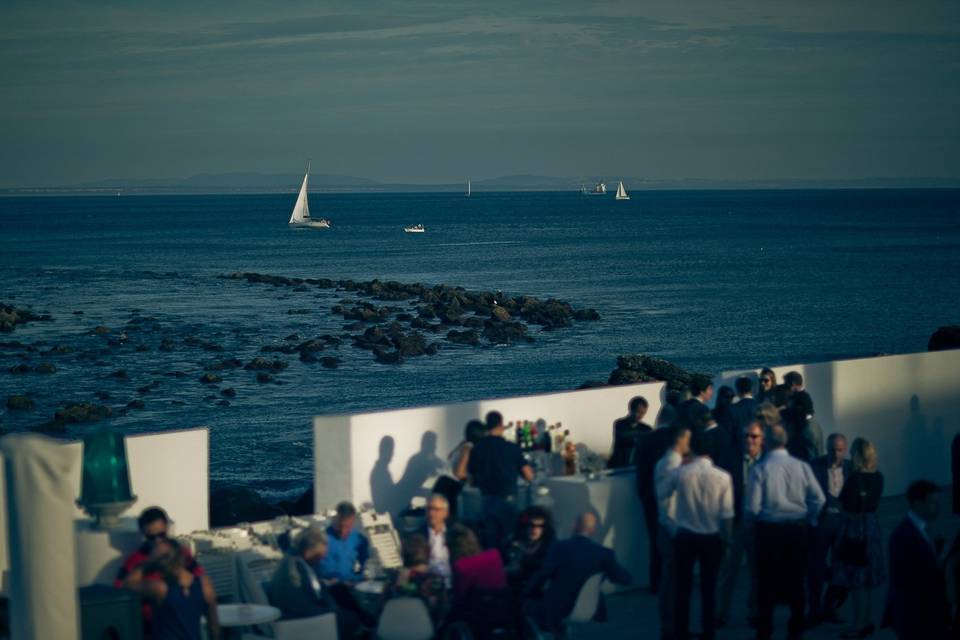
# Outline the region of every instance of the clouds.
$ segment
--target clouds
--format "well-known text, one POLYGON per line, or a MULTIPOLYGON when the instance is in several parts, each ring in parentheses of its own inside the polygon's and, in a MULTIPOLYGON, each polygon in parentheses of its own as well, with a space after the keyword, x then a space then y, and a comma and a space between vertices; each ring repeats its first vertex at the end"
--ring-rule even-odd
POLYGON ((523 3, 330 3, 326 4, 186 3, 165 7, 62 4, 57 10, 16 4, 0 9, 0 96, 0 174, 9 185, 35 179, 34 165, 49 166, 49 158, 31 158, 32 152, 67 159, 49 174, 52 181, 133 175, 165 176, 217 170, 281 170, 320 147, 332 158, 324 170, 386 178, 433 181, 486 171, 571 174, 584 163, 601 171, 667 176, 738 177, 863 175, 862 155, 871 155, 871 170, 904 175, 957 172, 942 163, 945 152, 956 149, 960 46, 957 12, 949 3, 925 2, 908 6, 884 1, 864 7, 850 3, 660 3, 552 3, 537 7, 523 3), (911 163, 888 153, 890 138, 911 151, 911 163), (814 141, 824 150, 790 154, 782 150, 814 141), (101 163, 76 163, 93 146, 101 163), (146 144, 166 154, 153 159, 140 151, 146 144), (464 147, 474 152, 452 163, 464 147), (724 158, 721 167, 703 158, 724 158), (939 131, 940 143, 926 142, 939 131))

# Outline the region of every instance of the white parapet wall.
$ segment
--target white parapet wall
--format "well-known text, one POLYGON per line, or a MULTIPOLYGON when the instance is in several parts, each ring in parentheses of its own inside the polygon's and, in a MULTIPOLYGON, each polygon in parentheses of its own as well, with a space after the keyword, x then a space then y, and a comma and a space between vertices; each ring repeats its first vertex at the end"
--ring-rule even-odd
MULTIPOLYGON (((182 534, 209 528, 209 434, 206 428, 191 429, 130 436, 126 438, 129 471, 132 490, 138 499, 126 514, 135 516, 144 508, 155 505, 164 508, 174 522, 176 532, 182 534)), ((0 573, 9 567, 9 551, 7 543, 6 506, 4 496, 3 460, 0 456, 0 573)), ((63 446, 77 459, 70 485, 75 487, 75 497, 80 495, 82 442, 64 442, 63 446)), ((77 507, 73 516, 79 520, 88 517, 77 507)))
MULTIPOLYGON (((950 447, 953 437, 960 432, 960 350, 955 350, 771 367, 780 382, 787 371, 798 371, 803 375, 805 387, 813 399, 816 417, 823 429, 825 437, 834 432, 844 433, 850 443, 857 436, 873 441, 878 451, 879 469, 884 475, 886 495, 901 495, 913 480, 925 478, 944 486, 950 482, 950 447)), ((758 370, 724 372, 715 381, 715 385, 727 384, 731 386, 738 375, 747 375, 756 380, 758 370)))
POLYGON ((472 419, 483 419, 487 411, 498 410, 507 421, 544 419, 548 424, 561 423, 575 442, 583 443, 598 453, 609 454, 612 447, 612 421, 626 415, 629 399, 640 394, 649 401, 649 422, 653 421, 661 406, 664 382, 607 387, 567 392, 349 415, 321 416, 314 419, 315 510, 327 510, 341 500, 351 500, 357 505, 370 501, 377 510, 396 513, 408 504, 412 497, 423 494, 422 484, 448 466, 447 456, 463 439, 465 424, 472 419))

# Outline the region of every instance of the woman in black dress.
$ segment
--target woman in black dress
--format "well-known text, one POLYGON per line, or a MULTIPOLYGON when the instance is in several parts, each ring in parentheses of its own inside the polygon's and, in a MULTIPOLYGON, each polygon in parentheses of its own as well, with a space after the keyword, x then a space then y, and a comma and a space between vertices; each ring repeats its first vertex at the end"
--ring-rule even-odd
POLYGON ((852 443, 851 452, 853 471, 845 482, 839 498, 842 510, 842 519, 839 533, 833 553, 832 580, 833 584, 849 591, 854 607, 853 627, 842 635, 843 638, 865 638, 873 633, 875 628, 871 620, 871 590, 886 579, 882 538, 877 512, 883 492, 883 475, 877 471, 877 456, 875 446, 866 439, 858 438, 852 443))

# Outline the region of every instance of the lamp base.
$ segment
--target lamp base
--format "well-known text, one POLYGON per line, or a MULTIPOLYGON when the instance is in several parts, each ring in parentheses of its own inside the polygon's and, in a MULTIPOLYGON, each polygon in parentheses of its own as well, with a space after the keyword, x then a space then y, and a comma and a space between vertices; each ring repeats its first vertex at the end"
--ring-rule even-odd
POLYGON ((116 527, 119 522, 120 515, 136 502, 137 496, 132 496, 130 500, 113 502, 102 503, 86 504, 77 499, 78 506, 83 509, 85 513, 94 518, 94 528, 102 530, 106 530, 116 527))

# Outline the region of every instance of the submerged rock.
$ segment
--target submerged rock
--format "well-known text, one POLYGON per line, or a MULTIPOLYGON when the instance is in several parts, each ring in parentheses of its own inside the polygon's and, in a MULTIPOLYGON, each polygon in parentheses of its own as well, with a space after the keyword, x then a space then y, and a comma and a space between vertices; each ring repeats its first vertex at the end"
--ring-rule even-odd
POLYGON ((141 410, 145 408, 145 402, 140 399, 136 399, 129 401, 126 405, 126 409, 137 410, 141 410))
POLYGON ((27 310, 14 307, 13 305, 0 304, 0 332, 12 332, 18 324, 24 324, 28 322, 39 321, 49 321, 53 318, 48 314, 39 315, 27 310))
POLYGON ((203 374, 200 378, 200 382, 207 384, 216 384, 222 381, 221 377, 213 373, 207 373, 203 374))
POLYGON ((244 364, 244 369, 248 370, 269 371, 275 372, 286 368, 288 364, 278 359, 271 360, 260 357, 256 357, 245 365, 244 364))
POLYGON ((84 423, 100 421, 109 418, 113 413, 110 407, 103 405, 98 405, 86 403, 72 403, 66 405, 63 409, 56 411, 52 422, 55 424, 65 424, 84 423))
POLYGON ((330 369, 334 369, 338 368, 342 361, 340 358, 327 356, 322 358, 321 358, 320 362, 322 367, 330 369))
POLYGON ((480 343, 479 334, 473 330, 460 331, 452 330, 447 333, 446 338, 448 341, 460 344, 465 344, 473 346, 478 346, 480 343))
POLYGON ((34 400, 25 395, 9 395, 6 399, 6 406, 8 410, 15 411, 24 411, 33 410, 35 406, 34 400))
POLYGON ((51 363, 38 363, 34 368, 34 372, 38 373, 47 374, 54 374, 57 370, 56 366, 51 363))

